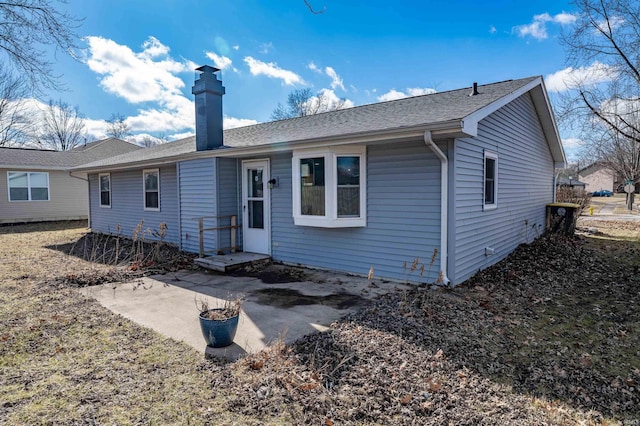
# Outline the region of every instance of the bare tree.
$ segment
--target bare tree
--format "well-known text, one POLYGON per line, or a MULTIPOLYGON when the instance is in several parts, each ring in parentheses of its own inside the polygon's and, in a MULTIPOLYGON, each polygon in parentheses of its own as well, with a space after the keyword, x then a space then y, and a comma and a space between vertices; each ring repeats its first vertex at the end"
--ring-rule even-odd
POLYGON ((36 136, 38 145, 44 148, 54 149, 60 151, 65 151, 70 150, 82 144, 85 140, 85 121, 77 107, 73 107, 61 100, 55 102, 50 100, 48 105, 42 113, 41 126, 36 136))
POLYGON ((53 46, 57 49, 69 52, 76 47, 77 36, 75 31, 80 25, 82 21, 61 9, 67 2, 63 0, 12 0, 8 1, 0 1, 0 57, 4 56, 18 73, 25 76, 29 83, 30 88, 37 92, 45 88, 59 88, 59 77, 54 75, 52 71, 52 61, 46 53, 45 46, 53 46))
POLYGON ((162 144, 169 142, 169 138, 164 132, 160 132, 155 135, 146 134, 138 140, 138 144, 143 147, 147 148, 162 144))
POLYGON ((313 9, 312 5, 310 4, 308 0, 304 0, 304 2, 312 14, 321 14, 325 12, 326 12, 326 5, 324 5, 323 9, 318 11, 313 9))
POLYGON ((315 95, 308 87, 304 89, 296 89, 289 93, 286 105, 279 103, 275 110, 272 112, 271 117, 274 120, 279 120, 306 116, 345 108, 346 100, 343 98, 337 100, 331 99, 326 90, 322 90, 315 95))
MULTIPOLYGON (((639 135, 632 135, 635 137, 628 137, 622 133, 615 130, 615 126, 602 127, 594 123, 591 129, 595 136, 587 143, 583 156, 600 162, 604 167, 612 172, 617 176, 622 177, 625 182, 636 182, 640 181, 640 143, 637 142, 639 135)), ((627 195, 627 208, 632 211, 634 199, 634 194, 632 193, 627 195)), ((625 117, 632 120, 636 126, 640 121, 640 114, 635 114, 635 117, 625 117)), ((620 123, 613 123, 619 126, 620 123)))
POLYGON ((119 113, 113 113, 110 118, 106 120, 107 124, 107 129, 106 133, 108 137, 116 138, 120 139, 125 140, 131 135, 131 130, 130 126, 126 122, 126 118, 119 113))
POLYGON ((23 79, 18 78, 9 71, 0 67, 0 146, 18 145, 24 142, 27 137, 26 132, 29 121, 29 116, 26 112, 26 103, 25 98, 28 92, 27 87, 23 79))
POLYGON ((574 69, 572 80, 567 85, 573 89, 563 100, 561 108, 565 121, 582 126, 585 121, 594 120, 605 128, 609 128, 620 134, 620 138, 626 138, 640 142, 640 122, 633 120, 640 107, 640 8, 640 0, 574 0, 579 12, 575 23, 568 32, 564 33, 561 40, 567 51, 568 63, 574 69))

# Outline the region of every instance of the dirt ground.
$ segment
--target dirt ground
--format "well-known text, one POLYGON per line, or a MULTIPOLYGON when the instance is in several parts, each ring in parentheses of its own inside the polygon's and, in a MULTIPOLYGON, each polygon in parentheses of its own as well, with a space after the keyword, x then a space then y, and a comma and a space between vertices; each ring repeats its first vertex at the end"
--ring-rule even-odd
POLYGON ((332 324, 330 331, 310 335, 289 346, 277 342, 267 350, 232 363, 202 359, 202 354, 111 313, 70 287, 136 277, 148 270, 158 271, 190 266, 189 259, 167 248, 145 247, 143 260, 118 256, 119 249, 75 223, 0 227, 0 424, 315 424, 330 425, 381 424, 389 425, 458 424, 640 424, 640 223, 631 225, 590 223, 584 234, 572 239, 540 238, 536 243, 520 247, 514 254, 455 289, 416 288, 391 294, 332 324))

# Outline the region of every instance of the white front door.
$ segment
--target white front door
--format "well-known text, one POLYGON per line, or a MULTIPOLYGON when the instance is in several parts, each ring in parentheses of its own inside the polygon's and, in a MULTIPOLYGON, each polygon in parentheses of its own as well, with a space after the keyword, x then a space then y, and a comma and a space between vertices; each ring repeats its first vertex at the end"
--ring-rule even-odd
POLYGON ((271 254, 270 233, 270 192, 267 181, 269 180, 269 160, 259 160, 257 161, 243 161, 242 194, 243 226, 243 251, 248 252, 267 254, 271 254))

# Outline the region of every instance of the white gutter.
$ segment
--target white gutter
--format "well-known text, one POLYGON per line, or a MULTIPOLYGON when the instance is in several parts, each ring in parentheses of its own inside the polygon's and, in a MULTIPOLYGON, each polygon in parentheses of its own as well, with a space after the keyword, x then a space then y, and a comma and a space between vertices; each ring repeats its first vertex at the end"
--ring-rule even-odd
POLYGON ((441 238, 440 245, 441 271, 442 283, 444 285, 449 285, 450 281, 447 275, 448 267, 448 194, 448 159, 439 147, 434 143, 430 130, 426 130, 424 133, 424 139, 425 143, 436 155, 440 159, 441 165, 441 216, 440 220, 441 226, 440 234, 441 238))

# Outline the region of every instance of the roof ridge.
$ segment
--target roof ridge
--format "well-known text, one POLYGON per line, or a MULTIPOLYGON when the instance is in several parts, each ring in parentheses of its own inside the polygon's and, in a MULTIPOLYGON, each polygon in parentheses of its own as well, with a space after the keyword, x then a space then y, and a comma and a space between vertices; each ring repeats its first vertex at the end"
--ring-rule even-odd
POLYGON ((24 147, 4 146, 0 146, 0 149, 4 149, 21 150, 30 151, 51 152, 62 152, 57 150, 49 149, 38 148, 28 147, 24 147))
MULTIPOLYGON (((401 98, 358 105, 354 105, 353 107, 343 108, 337 110, 325 111, 318 113, 297 117, 293 117, 284 119, 267 121, 246 126, 241 126, 230 129, 226 129, 223 131, 232 131, 236 129, 247 129, 252 127, 265 125, 271 123, 280 123, 289 121, 305 119, 307 117, 315 117, 327 114, 337 113, 341 111, 350 110, 378 105, 388 104, 405 101, 413 99, 431 96, 436 96, 456 92, 472 89, 473 86, 447 90, 440 92, 429 93, 420 95, 408 96, 401 98)), ((499 84, 523 80, 532 80, 541 76, 532 76, 516 79, 510 79, 478 85, 478 87, 487 87, 499 84)))

